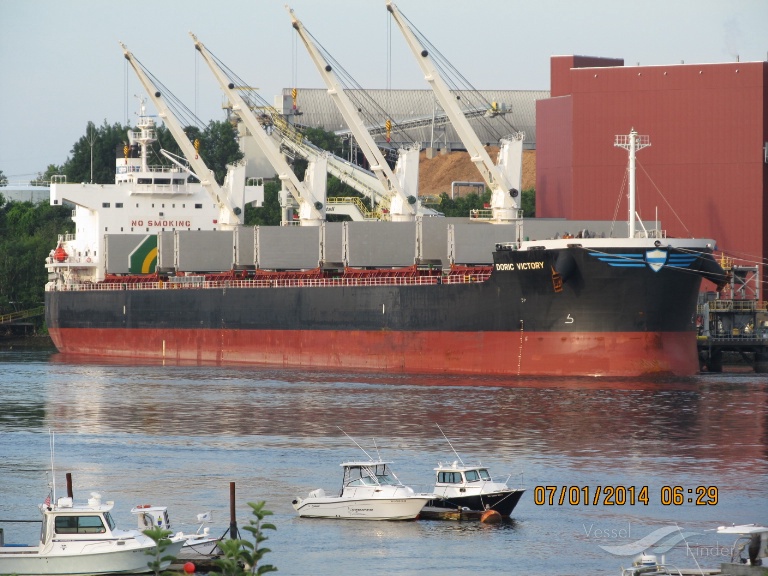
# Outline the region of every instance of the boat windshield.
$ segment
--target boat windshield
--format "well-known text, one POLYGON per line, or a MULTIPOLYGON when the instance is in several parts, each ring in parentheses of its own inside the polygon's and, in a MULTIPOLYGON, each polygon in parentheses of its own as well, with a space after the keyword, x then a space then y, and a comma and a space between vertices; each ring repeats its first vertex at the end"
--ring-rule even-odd
POLYGON ((490 475, 487 469, 476 469, 471 470, 467 470, 465 473, 466 480, 468 483, 481 481, 479 480, 490 481, 491 479, 490 475))
POLYGON ((375 474, 379 484, 384 485, 398 485, 399 481, 386 464, 381 464, 371 468, 375 474))
POLYGON ((44 513, 41 528, 41 536, 40 538, 41 544, 46 545, 48 538, 48 520, 49 516, 44 513))
MULTIPOLYGON (((109 512, 104 513, 104 517, 110 530, 114 530, 116 526, 116 525, 109 512)), ((169 522, 166 516, 166 526, 169 526, 169 522)))
POLYGON ((463 481, 461 472, 455 472, 439 471, 438 474, 438 483, 457 484, 461 484, 463 481))
POLYGON ((349 486, 372 486, 376 485, 377 481, 373 472, 368 466, 350 466, 345 471, 344 485, 349 486))
POLYGON ((388 485, 399 485, 400 483, 396 476, 393 474, 386 464, 377 464, 368 466, 350 466, 345 473, 345 480, 344 484, 347 486, 363 486, 388 485))
POLYGON ((56 516, 54 526, 56 534, 93 534, 106 532, 101 515, 75 516, 65 516, 56 516))

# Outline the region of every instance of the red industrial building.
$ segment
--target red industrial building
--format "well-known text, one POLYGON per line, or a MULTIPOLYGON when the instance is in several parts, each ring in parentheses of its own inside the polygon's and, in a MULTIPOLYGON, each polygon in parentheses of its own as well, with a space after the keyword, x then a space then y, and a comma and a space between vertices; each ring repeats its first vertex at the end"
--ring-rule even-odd
POLYGON ((637 190, 637 211, 642 219, 652 222, 657 216, 669 236, 710 237, 717 239, 718 248, 739 259, 745 265, 761 265, 768 257, 768 149, 768 62, 738 62, 719 64, 686 64, 662 66, 624 66, 624 60, 576 56, 556 56, 551 59, 551 98, 536 102, 537 149, 536 212, 538 217, 610 220, 627 220, 626 149, 614 147, 615 135, 627 135, 632 128, 650 138, 651 146, 638 151, 637 190))

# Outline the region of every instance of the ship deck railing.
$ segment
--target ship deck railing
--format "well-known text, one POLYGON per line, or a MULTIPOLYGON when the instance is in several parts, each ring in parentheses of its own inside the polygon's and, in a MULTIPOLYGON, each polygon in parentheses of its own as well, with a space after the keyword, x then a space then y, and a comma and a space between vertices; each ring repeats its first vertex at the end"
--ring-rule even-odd
POLYGON ((713 300, 708 301, 704 304, 698 304, 698 314, 703 313, 705 305, 708 305, 710 312, 740 312, 763 311, 768 311, 768 302, 748 299, 738 300, 725 299, 713 300))
POLYGON ((241 279, 225 279, 209 281, 189 282, 160 281, 148 282, 125 282, 115 281, 109 282, 69 284, 58 286, 54 289, 62 291, 123 290, 198 289, 242 288, 309 287, 391 286, 414 285, 463 284, 483 283, 490 278, 490 271, 468 274, 429 275, 417 276, 381 276, 359 277, 317 278, 241 279))

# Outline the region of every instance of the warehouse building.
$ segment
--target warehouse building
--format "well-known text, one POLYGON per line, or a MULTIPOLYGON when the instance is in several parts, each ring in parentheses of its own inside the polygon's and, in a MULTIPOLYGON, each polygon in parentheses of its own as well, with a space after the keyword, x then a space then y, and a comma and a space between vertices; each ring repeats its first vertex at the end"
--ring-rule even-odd
POLYGON ((627 163, 627 150, 614 147, 615 136, 628 134, 633 127, 639 134, 648 136, 651 145, 638 152, 637 213, 648 222, 658 217, 669 236, 715 237, 720 248, 743 259, 745 265, 763 263, 768 256, 766 186, 768 178, 768 100, 766 92, 768 62, 738 62, 718 64, 685 64, 662 66, 625 66, 621 59, 574 56, 556 56, 551 59, 551 95, 536 104, 537 152, 536 198, 537 216, 576 219, 625 220, 627 215, 625 171, 627 163))

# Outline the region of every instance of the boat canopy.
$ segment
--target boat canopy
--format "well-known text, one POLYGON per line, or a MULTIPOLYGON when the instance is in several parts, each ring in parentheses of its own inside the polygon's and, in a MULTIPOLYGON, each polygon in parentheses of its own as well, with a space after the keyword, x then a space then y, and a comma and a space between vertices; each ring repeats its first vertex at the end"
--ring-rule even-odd
POLYGON ((344 476, 343 485, 346 486, 400 485, 400 482, 389 467, 392 462, 351 462, 343 463, 344 471, 344 476))

